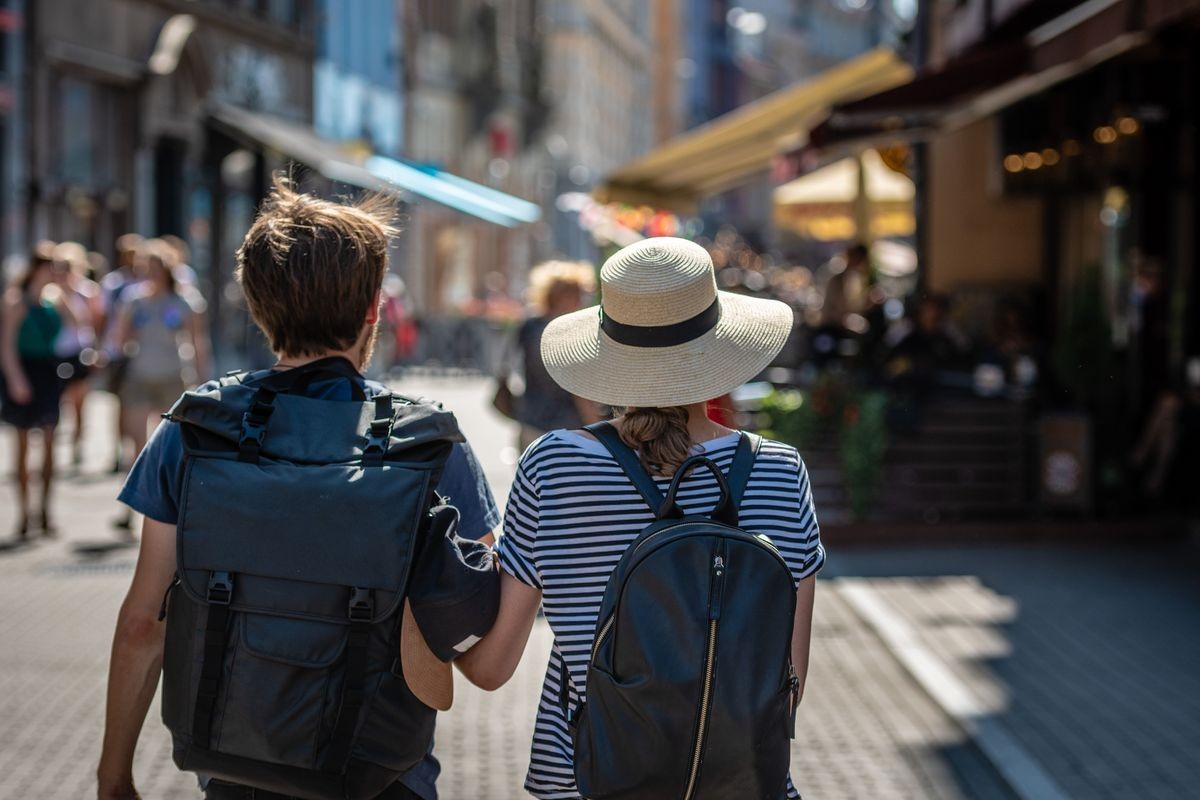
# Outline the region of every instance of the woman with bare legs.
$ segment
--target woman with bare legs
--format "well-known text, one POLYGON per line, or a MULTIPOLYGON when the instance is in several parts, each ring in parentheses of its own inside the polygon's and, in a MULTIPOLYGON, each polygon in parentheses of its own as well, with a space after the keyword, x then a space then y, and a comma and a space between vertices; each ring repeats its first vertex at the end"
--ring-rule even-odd
POLYGON ((16 537, 24 541, 35 525, 48 537, 55 533, 49 512, 54 469, 53 436, 59 417, 61 385, 57 372, 59 360, 55 352, 55 344, 65 319, 72 319, 53 282, 54 256, 52 243, 41 243, 34 249, 28 270, 4 296, 3 328, 0 332, 0 365, 3 375, 0 419, 16 427, 17 437, 15 470, 19 513, 16 537), (35 521, 31 515, 30 491, 30 433, 41 431, 42 447, 40 512, 35 521))

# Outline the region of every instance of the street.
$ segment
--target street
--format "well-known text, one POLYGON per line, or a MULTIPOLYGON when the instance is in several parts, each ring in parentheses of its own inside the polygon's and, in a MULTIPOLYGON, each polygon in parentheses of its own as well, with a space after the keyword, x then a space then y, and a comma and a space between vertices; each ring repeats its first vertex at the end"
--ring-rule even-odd
MULTIPOLYGON (((1150 555, 1099 548, 1085 557, 1051 548, 1041 550, 1034 570, 1026 572, 1027 554, 1003 548, 839 552, 834 548, 818 592, 811 671, 793 750, 793 777, 807 798, 1185 797, 1200 777, 1193 755, 1200 744, 1197 612, 1195 547, 1150 555)), ((62 480, 57 499, 59 539, 0 550, 0 798, 79 798, 92 796, 102 725, 106 663, 112 627, 137 554, 111 530, 119 479, 106 471, 111 455, 111 399, 97 392, 91 402, 83 472, 62 480)), ((535 705, 550 643, 550 631, 540 622, 514 680, 495 694, 480 693, 459 677, 455 707, 439 720, 436 751, 445 769, 439 787, 445 799, 526 797, 522 789, 535 705)), ((412 377, 397 384, 399 392, 437 397, 456 413, 502 503, 515 463, 513 427, 490 409, 491 383, 479 378, 412 377)), ((146 798, 199 797, 194 777, 176 771, 155 702, 136 761, 136 782, 146 798)), ((7 475, 12 451, 12 431, 0 430, 0 458, 7 475)), ((0 531, 16 525, 10 494, 0 504, 0 531)))

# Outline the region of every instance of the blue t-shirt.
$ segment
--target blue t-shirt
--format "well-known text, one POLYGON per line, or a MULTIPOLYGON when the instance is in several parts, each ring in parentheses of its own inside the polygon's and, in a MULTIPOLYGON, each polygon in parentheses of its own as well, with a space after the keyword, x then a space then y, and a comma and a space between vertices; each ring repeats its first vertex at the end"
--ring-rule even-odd
MULTIPOLYGON (((175 423, 165 419, 153 433, 129 474, 117 499, 145 516, 166 524, 177 524, 184 472, 184 451, 180 427, 175 423)), ((479 539, 497 529, 502 520, 484 473, 468 443, 455 444, 437 487, 438 493, 449 500, 460 512, 459 534, 467 538, 479 539)), ((437 800, 436 781, 441 767, 430 751, 425 759, 402 777, 402 783, 425 800, 437 800)), ((307 396, 327 400, 354 400, 350 387, 344 378, 312 383, 306 391, 307 396)), ((360 378, 360 385, 369 399, 386 390, 383 385, 360 378)), ((246 383, 252 383, 270 373, 265 371, 247 376, 246 383)), ((214 382, 204 388, 216 388, 214 382)))

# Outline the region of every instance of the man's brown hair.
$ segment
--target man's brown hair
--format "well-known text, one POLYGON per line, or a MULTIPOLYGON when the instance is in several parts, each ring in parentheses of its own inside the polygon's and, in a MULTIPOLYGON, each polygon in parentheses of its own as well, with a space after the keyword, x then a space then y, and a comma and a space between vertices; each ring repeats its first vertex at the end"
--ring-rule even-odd
POLYGON ((395 231, 392 225, 394 206, 384 195, 369 195, 355 203, 341 204, 298 192, 287 178, 276 176, 271 194, 265 201, 237 253, 238 275, 253 319, 265 333, 273 351, 285 356, 316 356, 328 351, 347 351, 358 341, 370 305, 375 299, 387 269, 388 242, 395 231))

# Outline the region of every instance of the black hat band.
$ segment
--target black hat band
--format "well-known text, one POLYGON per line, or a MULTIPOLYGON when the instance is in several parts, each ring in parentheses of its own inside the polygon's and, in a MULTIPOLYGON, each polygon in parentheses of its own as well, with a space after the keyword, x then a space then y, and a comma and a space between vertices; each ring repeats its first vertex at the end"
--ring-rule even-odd
POLYGON ((618 322, 600 310, 601 328, 614 342, 634 347, 655 348, 669 347, 686 343, 695 340, 712 330, 720 320, 721 312, 719 297, 705 310, 690 318, 674 324, 658 326, 631 325, 618 322))

